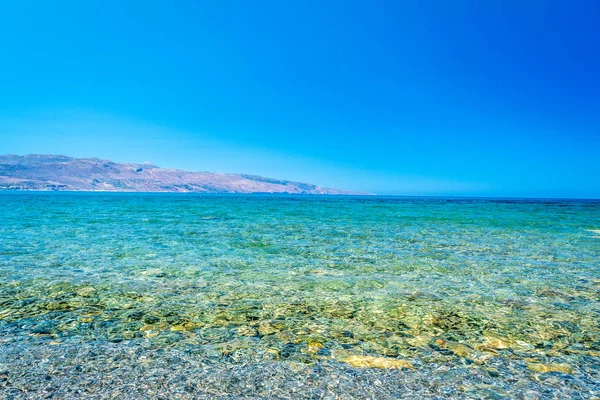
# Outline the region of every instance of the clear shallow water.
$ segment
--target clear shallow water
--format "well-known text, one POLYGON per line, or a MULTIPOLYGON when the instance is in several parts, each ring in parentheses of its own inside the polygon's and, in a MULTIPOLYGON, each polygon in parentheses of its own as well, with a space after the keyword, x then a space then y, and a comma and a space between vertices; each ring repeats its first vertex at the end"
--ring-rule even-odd
POLYGON ((223 196, 132 194, 0 193, 0 369, 0 396, 33 397, 46 393, 75 398, 88 386, 87 396, 108 397, 131 385, 130 396, 164 395, 183 398, 233 396, 308 398, 397 398, 417 395, 464 398, 565 398, 592 398, 600 393, 600 202, 284 196, 223 196), (188 381, 172 382, 178 371, 185 371, 188 381), (88 381, 96 375, 96 387, 88 381))

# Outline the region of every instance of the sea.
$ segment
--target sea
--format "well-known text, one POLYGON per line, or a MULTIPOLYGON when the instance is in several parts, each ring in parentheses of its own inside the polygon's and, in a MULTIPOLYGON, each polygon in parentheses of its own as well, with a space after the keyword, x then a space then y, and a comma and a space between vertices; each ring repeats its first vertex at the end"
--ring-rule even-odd
POLYGON ((0 399, 83 398, 170 399, 600 399, 600 200, 577 200, 356 196, 39 192, 0 192, 0 399))

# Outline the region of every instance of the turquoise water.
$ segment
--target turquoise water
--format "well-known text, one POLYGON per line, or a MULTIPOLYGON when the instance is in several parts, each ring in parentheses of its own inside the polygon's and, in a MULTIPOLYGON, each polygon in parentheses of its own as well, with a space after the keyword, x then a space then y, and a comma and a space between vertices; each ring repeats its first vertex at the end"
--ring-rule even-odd
MULTIPOLYGON (((173 397, 196 398, 193 391, 211 397, 234 395, 292 398, 397 398, 418 394, 445 397, 592 398, 600 394, 600 202, 584 201, 356 197, 133 194, 3 193, 0 201, 0 397, 28 397, 43 393, 77 397, 69 388, 83 387, 84 377, 106 376, 97 360, 104 354, 123 352, 121 359, 103 359, 102 368, 109 364, 114 375, 137 382, 140 399, 153 390, 173 397), (176 392, 177 384, 152 389, 150 375, 162 367, 166 381, 179 364, 211 373, 196 377, 192 391, 176 392), (308 371, 313 375, 313 386, 292 386, 308 371), (243 373, 246 391, 230 382, 232 373, 243 373), (266 372, 277 370, 277 381, 289 379, 285 388, 266 372), (437 374, 444 377, 438 386, 430 387, 437 374), (89 369, 77 372, 75 364, 89 369), (46 359, 42 366, 31 360, 46 359)), ((115 386, 101 385, 89 392, 100 397, 114 395, 115 386)))

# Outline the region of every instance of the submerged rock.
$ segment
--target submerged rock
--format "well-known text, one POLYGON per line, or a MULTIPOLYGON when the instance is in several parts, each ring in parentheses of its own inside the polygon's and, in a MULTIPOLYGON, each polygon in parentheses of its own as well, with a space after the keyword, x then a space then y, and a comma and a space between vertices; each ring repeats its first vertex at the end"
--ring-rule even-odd
POLYGON ((349 364, 355 367, 368 368, 391 369, 398 369, 400 370, 404 368, 413 369, 415 368, 409 361, 401 359, 396 359, 383 357, 363 356, 356 356, 356 355, 339 360, 345 363, 349 364))
POLYGON ((76 290, 76 294, 79 296, 84 297, 89 297, 95 294, 97 290, 93 287, 92 286, 88 286, 76 290))
POLYGON ((277 321, 261 321, 260 326, 259 324, 258 332, 262 335, 270 335, 278 332, 282 330, 285 326, 285 324, 281 322, 277 321))
POLYGON ((485 364, 489 359, 493 357, 493 355, 479 352, 468 346, 460 343, 448 343, 445 347, 451 351, 457 356, 467 359, 478 364, 485 364))
POLYGON ((490 349, 498 350, 502 350, 509 349, 511 345, 511 343, 508 339, 504 339, 495 337, 488 336, 484 336, 484 342, 476 348, 484 351, 490 349))
POLYGON ((537 363, 528 363, 527 366, 530 370, 540 373, 558 372, 563 373, 569 374, 573 373, 574 367, 568 364, 553 363, 549 364, 537 363))
POLYGON ((258 331, 255 329, 251 327, 247 326, 242 326, 237 329, 237 334, 240 336, 244 336, 253 337, 258 335, 258 331))
POLYGON ((405 340, 409 345, 420 348, 426 348, 430 343, 433 337, 431 334, 430 334, 425 333, 411 338, 406 338, 405 340))

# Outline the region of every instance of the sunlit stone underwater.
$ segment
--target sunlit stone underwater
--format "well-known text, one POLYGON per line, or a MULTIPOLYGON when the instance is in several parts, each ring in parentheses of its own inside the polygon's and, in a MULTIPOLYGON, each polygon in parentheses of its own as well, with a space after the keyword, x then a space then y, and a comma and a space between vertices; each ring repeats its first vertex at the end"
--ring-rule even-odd
POLYGON ((311 399, 464 398, 589 399, 600 396, 600 202, 583 201, 297 196, 155 194, 13 193, 0 193, 0 398, 272 398, 311 399))

